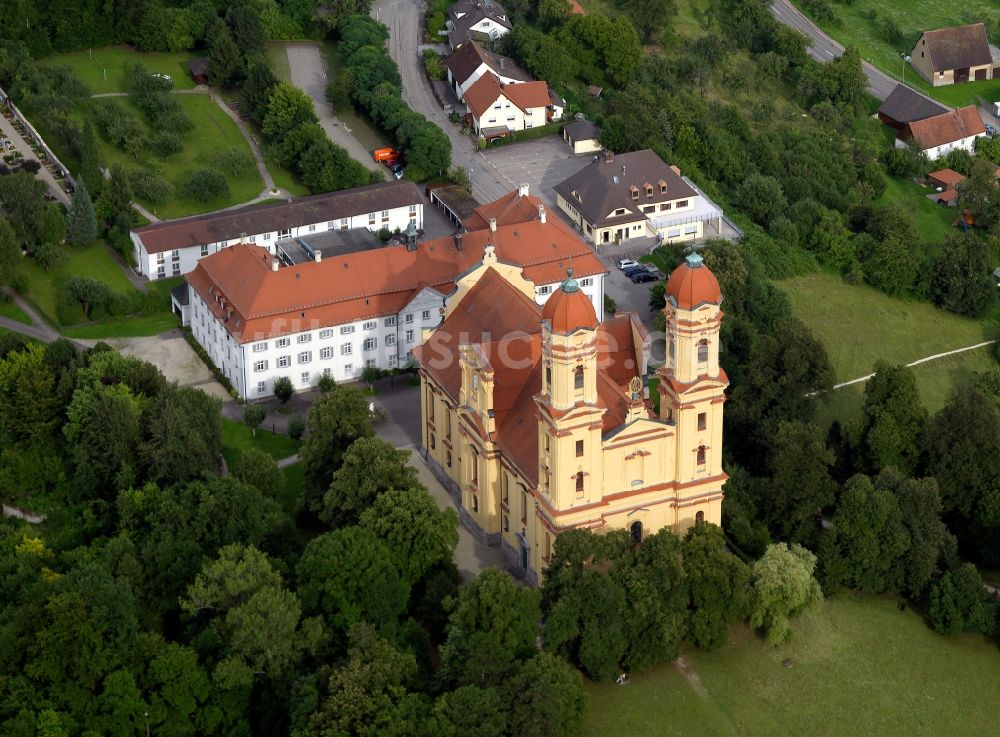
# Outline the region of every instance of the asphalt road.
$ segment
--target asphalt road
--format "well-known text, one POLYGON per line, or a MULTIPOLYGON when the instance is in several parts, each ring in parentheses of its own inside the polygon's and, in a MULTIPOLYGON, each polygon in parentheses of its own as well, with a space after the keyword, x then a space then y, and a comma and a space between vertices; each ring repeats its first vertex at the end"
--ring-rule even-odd
MULTIPOLYGON (((810 39, 809 54, 815 59, 821 62, 828 62, 843 55, 844 47, 821 30, 818 26, 802 13, 788 0, 773 0, 771 7, 771 11, 779 21, 801 32, 810 39)), ((871 93, 880 100, 886 99, 899 81, 865 61, 862 61, 863 70, 867 76, 871 93)))
POLYGON ((423 15, 425 4, 419 0, 379 0, 372 4, 370 15, 388 26, 390 31, 389 50, 400 69, 403 87, 402 96, 412 109, 423 114, 447 134, 452 143, 452 162, 470 172, 473 194, 482 203, 497 199, 516 188, 516 184, 506 179, 482 155, 475 151, 471 137, 462 136, 457 126, 452 124, 438 102, 423 71, 419 50, 423 40, 423 15))

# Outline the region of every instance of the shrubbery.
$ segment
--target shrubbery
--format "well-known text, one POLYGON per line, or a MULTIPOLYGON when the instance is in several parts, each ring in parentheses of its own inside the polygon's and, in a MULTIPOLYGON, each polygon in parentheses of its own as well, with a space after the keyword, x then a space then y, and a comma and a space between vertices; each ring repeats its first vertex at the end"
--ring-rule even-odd
POLYGON ((89 277, 79 276, 74 276, 69 278, 63 283, 60 296, 64 303, 68 305, 80 305, 87 319, 95 319, 106 316, 123 316, 131 312, 134 306, 131 300, 113 290, 105 283, 89 277))
POLYGON ((155 204, 161 204, 170 199, 173 194, 173 187, 159 172, 147 170, 133 170, 128 173, 128 180, 134 197, 155 204))
POLYGON ((186 198, 201 202, 205 202, 230 196, 230 187, 224 176, 216 171, 208 169, 200 169, 188 175, 182 185, 182 193, 186 198))

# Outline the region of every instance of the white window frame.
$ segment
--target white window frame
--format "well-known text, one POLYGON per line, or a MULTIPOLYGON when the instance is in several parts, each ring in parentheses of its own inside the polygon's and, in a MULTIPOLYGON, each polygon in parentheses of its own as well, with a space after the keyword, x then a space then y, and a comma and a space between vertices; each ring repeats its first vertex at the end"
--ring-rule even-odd
POLYGON ((312 351, 303 351, 298 354, 297 359, 299 360, 296 362, 300 365, 311 363, 312 359, 312 351))
POLYGON ((266 371, 268 367, 268 360, 262 360, 255 362, 254 367, 254 372, 259 372, 266 371))

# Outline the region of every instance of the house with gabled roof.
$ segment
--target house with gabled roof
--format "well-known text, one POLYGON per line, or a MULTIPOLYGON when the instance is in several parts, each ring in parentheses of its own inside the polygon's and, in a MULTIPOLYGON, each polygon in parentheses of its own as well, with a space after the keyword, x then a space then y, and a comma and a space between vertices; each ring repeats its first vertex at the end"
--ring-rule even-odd
POLYGON ((994 60, 983 22, 969 25, 928 31, 923 32, 911 51, 910 62, 920 75, 934 86, 941 86, 972 81, 994 79, 995 72, 999 77, 998 60, 994 60))
POLYGON ((512 59, 489 51, 475 40, 464 44, 444 61, 448 71, 448 81, 461 102, 464 98, 465 92, 485 74, 492 73, 502 84, 510 84, 533 81, 533 77, 512 59))
POLYGON ((549 109, 552 103, 547 83, 539 81, 505 84, 492 74, 486 73, 468 89, 465 96, 468 123, 477 136, 488 140, 504 136, 510 132, 523 130, 544 125, 552 120, 558 120, 562 112, 549 109))
POLYGON ((471 40, 495 41, 512 30, 512 24, 508 14, 502 5, 494 0, 460 0, 449 8, 446 21, 450 48, 454 50, 471 40))
POLYGON ((903 84, 897 84, 896 86, 878 109, 878 117, 884 124, 899 132, 906 124, 945 113, 950 109, 908 86, 903 84))
POLYGON ((975 140, 986 135, 986 130, 978 110, 974 105, 962 108, 906 124, 899 133, 895 142, 896 148, 904 148, 913 144, 932 160, 947 155, 950 151, 959 149, 974 153, 975 149, 975 140))

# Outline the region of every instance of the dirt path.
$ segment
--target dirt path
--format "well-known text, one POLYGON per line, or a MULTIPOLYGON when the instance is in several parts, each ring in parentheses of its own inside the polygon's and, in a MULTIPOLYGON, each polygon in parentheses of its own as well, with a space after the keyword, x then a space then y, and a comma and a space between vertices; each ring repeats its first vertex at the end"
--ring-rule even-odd
MULTIPOLYGON (((907 367, 912 367, 943 358, 965 352, 985 347, 994 344, 998 340, 990 340, 945 352, 935 354, 921 358, 906 364, 907 367)), ((874 377, 876 373, 873 373, 834 385, 832 389, 837 389, 859 383, 863 383, 874 377)))

